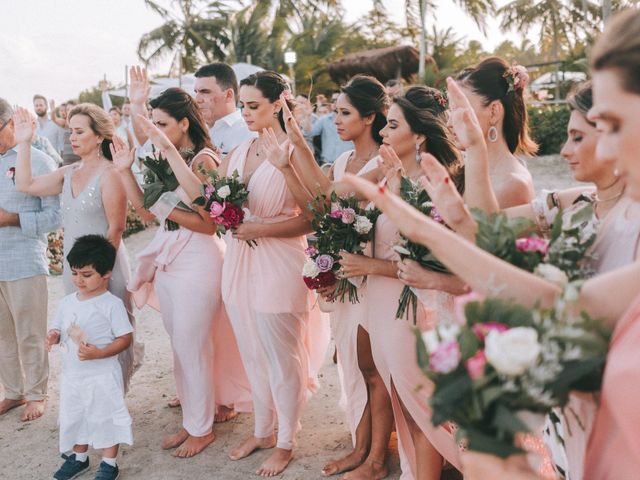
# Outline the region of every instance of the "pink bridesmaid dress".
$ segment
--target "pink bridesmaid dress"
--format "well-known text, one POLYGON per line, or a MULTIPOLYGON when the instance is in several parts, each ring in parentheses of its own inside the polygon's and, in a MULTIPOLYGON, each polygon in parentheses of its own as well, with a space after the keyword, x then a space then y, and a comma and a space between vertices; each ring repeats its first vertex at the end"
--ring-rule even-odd
MULTIPOLYGON (((358 289, 359 303, 353 304, 346 297, 344 302, 335 301, 335 310, 330 313, 331 330, 337 348, 338 369, 341 391, 340 405, 345 411, 346 420, 352 437, 354 447, 356 440, 356 430, 362 418, 368 399, 367 387, 359 367, 357 355, 357 338, 358 326, 365 324, 368 311, 366 281, 358 289)), ((344 176, 348 162, 354 150, 350 150, 342 154, 334 161, 333 174, 334 181, 340 181, 344 176)), ((357 174, 362 175, 377 167, 377 156, 366 163, 357 174)), ((371 255, 369 246, 365 251, 365 255, 371 255)))
POLYGON ((622 319, 618 321, 611 341, 605 369, 600 404, 587 449, 584 471, 584 480, 630 480, 640 478, 640 409, 638 405, 640 401, 640 354, 638 348, 640 344, 640 296, 638 296, 622 319))
MULTIPOLYGON (((138 309, 147 304, 160 311, 165 328, 170 337, 174 358, 174 373, 178 396, 181 402, 183 415, 183 426, 191 436, 203 436, 211 433, 217 405, 233 406, 238 411, 251 411, 251 394, 249 384, 243 369, 238 348, 223 305, 221 294, 222 267, 225 249, 224 241, 215 236, 198 233, 181 227, 173 232, 160 227, 154 238, 138 256, 139 266, 129 286, 138 309)), ((179 186, 176 192, 184 203, 190 203, 183 189, 179 186)))
MULTIPOLYGON (((403 479, 412 479, 418 476, 415 449, 406 418, 401 407, 403 405, 426 437, 446 461, 460 468, 458 447, 452 433, 443 427, 434 427, 431 421, 431 411, 428 405, 428 400, 433 389, 433 385, 424 375, 418 366, 416 352, 416 341, 411 320, 395 318, 399 298, 404 284, 396 278, 375 275, 368 278, 368 326, 374 362, 390 393, 399 443, 399 449, 403 479)), ((393 223, 383 213, 377 220, 374 247, 375 258, 398 261, 400 257, 391 249, 398 240, 398 233, 393 223)), ((418 312, 417 325, 421 330, 427 330, 433 327, 438 320, 435 309, 425 308, 422 302, 418 302, 418 312)))
MULTIPOLYGON (((258 239, 256 248, 252 248, 245 242, 229 238, 222 276, 222 294, 238 343, 242 359, 252 388, 255 423, 254 435, 259 439, 272 436, 277 423, 277 447, 289 450, 293 448, 303 408, 310 394, 317 386, 317 372, 322 364, 330 336, 328 323, 321 320, 319 309, 312 309, 313 295, 305 286, 301 273, 305 259, 306 237, 302 235, 288 238, 263 237, 258 239)), ((276 223, 298 216, 299 210, 282 174, 266 159, 258 167, 248 181, 248 207, 252 215, 251 222, 276 223)), ((242 178, 248 150, 254 139, 250 139, 237 147, 230 155, 228 174, 236 170, 242 178)))

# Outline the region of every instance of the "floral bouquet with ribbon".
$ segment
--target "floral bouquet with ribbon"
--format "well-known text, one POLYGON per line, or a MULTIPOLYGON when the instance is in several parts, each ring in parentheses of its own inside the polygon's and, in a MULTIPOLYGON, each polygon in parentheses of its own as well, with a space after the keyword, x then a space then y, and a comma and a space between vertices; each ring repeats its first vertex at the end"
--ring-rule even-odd
POLYGON ((344 251, 354 254, 362 254, 364 245, 373 238, 374 225, 379 213, 377 209, 369 210, 360 207, 357 198, 350 196, 344 198, 338 197, 333 191, 329 202, 324 194, 318 195, 310 205, 310 209, 313 214, 312 225, 317 239, 315 245, 308 248, 306 252, 309 257, 303 268, 303 279, 309 289, 316 289, 338 283, 334 296, 344 303, 346 295, 351 303, 359 303, 357 291, 362 282, 358 282, 354 279, 339 278, 338 271, 340 267, 340 251, 344 251))
MULTIPOLYGON (((416 243, 410 241, 401 235, 399 243, 393 246, 394 251, 399 254, 401 259, 410 259, 415 261, 425 268, 436 272, 449 273, 448 269, 436 258, 426 246, 416 243)), ((420 186, 407 177, 401 177, 400 194, 402 199, 423 213, 439 223, 444 224, 444 222, 430 198, 426 191, 420 186)), ((401 293, 396 314, 396 318, 404 318, 409 316, 409 311, 412 313, 413 323, 416 324, 418 298, 412 287, 405 285, 401 293)))
POLYGON ((576 211, 569 217, 565 218, 560 210, 554 221, 549 240, 530 233, 535 227, 534 223, 524 218, 509 219, 502 213, 488 215, 480 210, 474 209, 472 213, 478 225, 476 243, 479 247, 517 267, 527 270, 564 287, 568 282, 586 278, 591 273, 588 267, 589 251, 596 239, 596 231, 593 227, 593 207, 589 204, 576 211))
MULTIPOLYGON (((220 176, 216 169, 204 173, 208 176, 209 182, 201 186, 201 196, 194 200, 193 204, 203 207, 207 211, 217 227, 216 234, 220 237, 228 231, 235 228, 251 216, 249 210, 243 207, 247 200, 249 192, 236 170, 228 177, 220 176)), ((257 245, 256 240, 246 241, 251 248, 257 245)))
POLYGON ((175 222, 167 218, 173 208, 177 207, 187 211, 192 211, 184 202, 180 201, 175 192, 179 183, 167 160, 161 155, 156 156, 148 156, 139 159, 146 168, 143 174, 143 207, 155 214, 160 221, 164 221, 164 229, 172 231, 179 229, 179 225, 175 222))
POLYGON ((604 330, 600 323, 567 307, 566 297, 575 294, 575 289, 568 289, 565 299, 549 310, 532 309, 497 299, 481 299, 473 294, 457 299, 457 324, 440 324, 435 329, 422 333, 416 331, 418 363, 427 377, 434 383, 435 389, 430 399, 433 414, 432 421, 435 426, 450 421, 458 425, 458 440, 464 440, 469 449, 505 457, 521 451, 518 438, 542 425, 543 415, 549 413, 552 408, 565 406, 571 390, 594 392, 600 389, 610 334, 604 330))

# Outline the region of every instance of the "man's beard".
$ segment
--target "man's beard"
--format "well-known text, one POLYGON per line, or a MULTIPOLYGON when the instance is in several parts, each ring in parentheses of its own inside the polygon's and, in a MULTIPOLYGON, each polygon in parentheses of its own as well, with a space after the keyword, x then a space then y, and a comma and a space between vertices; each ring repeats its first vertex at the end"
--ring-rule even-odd
POLYGON ((47 111, 42 112, 36 111, 36 115, 41 118, 42 118, 46 117, 47 111))

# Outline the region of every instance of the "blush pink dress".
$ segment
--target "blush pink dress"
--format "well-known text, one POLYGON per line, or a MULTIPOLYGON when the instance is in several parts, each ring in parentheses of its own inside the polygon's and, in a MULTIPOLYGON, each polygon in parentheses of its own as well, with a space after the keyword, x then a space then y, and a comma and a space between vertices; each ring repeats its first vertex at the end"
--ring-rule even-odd
MULTIPOLYGON (((443 427, 434 427, 431 421, 431 411, 428 405, 428 400, 434 385, 427 379, 418 366, 416 352, 416 338, 412 331, 413 325, 410 320, 395 318, 399 298, 404 285, 396 278, 375 275, 368 278, 368 326, 374 362, 390 394, 394 413, 396 430, 399 442, 399 449, 403 479, 413 479, 418 477, 415 449, 406 418, 401 407, 403 405, 430 442, 448 462, 459 468, 459 450, 452 433, 443 427)), ((378 217, 374 245, 375 258, 398 261, 400 257, 391 249, 398 241, 398 233, 393 223, 383 214, 378 217)), ((436 310, 424 306, 422 302, 418 302, 417 327, 423 331, 432 328, 438 320, 436 310)))
MULTIPOLYGON (((356 431, 366 407, 368 399, 367 387, 359 367, 357 353, 357 334, 359 325, 364 325, 368 311, 366 281, 358 289, 359 303, 353 304, 346 297, 344 302, 335 302, 335 310, 330 313, 331 329, 336 346, 338 363, 338 371, 341 388, 340 406, 345 410, 345 415, 354 447, 356 440, 356 431)), ((333 175, 334 181, 339 181, 343 178, 353 150, 342 153, 335 161, 333 168, 333 175)), ((357 175, 362 175, 377 167, 377 156, 362 167, 357 175)), ((370 247, 366 248, 365 255, 370 255, 370 247)))
MULTIPOLYGON (((224 241, 218 237, 195 232, 182 227, 172 232, 161 227, 147 247, 138 255, 139 265, 129 286, 138 309, 147 304, 160 311, 165 328, 170 337, 174 358, 174 374, 178 396, 181 402, 183 415, 183 426, 191 436, 203 436, 211 433, 217 404, 232 407, 241 412, 251 411, 251 393, 248 381, 241 362, 238 348, 221 298, 221 280, 225 246, 224 241)), ((183 202, 190 203, 183 189, 179 186, 176 192, 183 202)))
MULTIPOLYGON (((257 239, 257 245, 253 249, 245 242, 229 238, 222 278, 222 295, 235 332, 243 362, 252 388, 255 425, 254 434, 258 439, 272 436, 277 423, 277 447, 288 450, 293 448, 304 405, 310 394, 317 386, 317 373, 325 356, 330 334, 328 322, 322 319, 318 309, 311 309, 315 298, 302 281, 302 269, 305 259, 306 237, 302 235, 288 238, 265 237, 257 239)), ((248 184, 249 195, 247 205, 254 221, 266 223, 281 222, 299 215, 299 209, 287 186, 283 175, 266 158, 250 177, 248 184)), ((228 175, 237 170, 242 179, 248 150, 254 138, 239 145, 230 155, 228 175)))
POLYGON ((638 405, 640 398, 640 354, 638 348, 640 344, 640 296, 638 296, 628 311, 617 323, 611 342, 604 374, 603 385, 600 404, 588 445, 585 459, 584 480, 628 480, 640 478, 640 409, 638 405))

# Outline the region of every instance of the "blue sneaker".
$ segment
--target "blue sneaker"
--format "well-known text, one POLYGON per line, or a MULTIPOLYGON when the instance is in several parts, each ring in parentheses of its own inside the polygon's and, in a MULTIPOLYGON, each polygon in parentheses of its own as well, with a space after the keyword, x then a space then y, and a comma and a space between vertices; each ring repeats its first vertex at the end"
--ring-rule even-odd
POLYGON ((99 466, 94 480, 116 480, 119 476, 119 469, 117 465, 114 467, 110 465, 103 461, 102 461, 99 466))
POLYGON ((84 462, 78 461, 77 462, 75 453, 69 455, 62 454, 62 457, 65 461, 58 471, 54 474, 53 478, 56 480, 69 480, 74 479, 82 474, 89 469, 89 457, 84 462))

